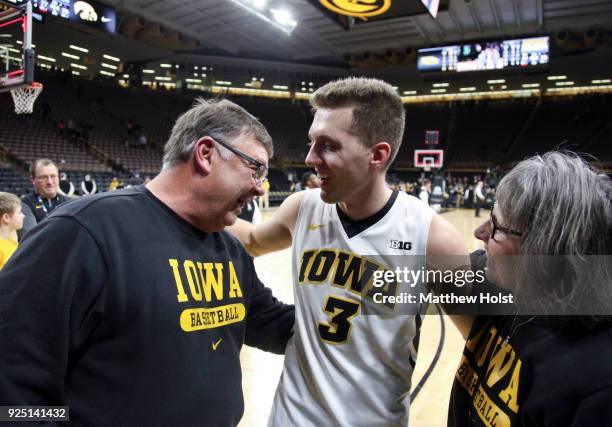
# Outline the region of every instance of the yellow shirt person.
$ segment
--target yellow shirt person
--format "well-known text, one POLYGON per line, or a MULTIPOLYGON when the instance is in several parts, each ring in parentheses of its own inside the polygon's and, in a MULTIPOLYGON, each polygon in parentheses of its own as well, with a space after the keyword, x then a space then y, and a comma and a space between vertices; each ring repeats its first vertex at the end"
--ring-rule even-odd
POLYGON ((8 260, 17 248, 18 244, 14 237, 15 232, 23 227, 23 221, 24 217, 21 206, 21 200, 14 194, 4 192, 0 192, 0 269, 2 269, 8 260))
POLYGON ((10 238, 6 239, 0 239, 0 269, 2 269, 8 260, 18 247, 18 243, 14 240, 10 238))

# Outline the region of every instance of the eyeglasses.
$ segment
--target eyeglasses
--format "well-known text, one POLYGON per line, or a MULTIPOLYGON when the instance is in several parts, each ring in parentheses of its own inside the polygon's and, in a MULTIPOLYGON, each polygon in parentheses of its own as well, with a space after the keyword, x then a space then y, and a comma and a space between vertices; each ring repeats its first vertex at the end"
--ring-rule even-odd
POLYGON ((227 149, 247 162, 255 168, 252 175, 253 179, 259 184, 261 184, 265 178, 267 174, 267 168, 264 164, 241 151, 225 143, 218 139, 213 139, 219 144, 227 149))
POLYGON ((497 220, 493 213, 493 209, 492 207, 490 217, 490 236, 492 240, 499 241, 495 239, 496 232, 499 231, 508 235, 512 235, 521 237, 524 233, 509 228, 503 227, 498 225, 497 220))

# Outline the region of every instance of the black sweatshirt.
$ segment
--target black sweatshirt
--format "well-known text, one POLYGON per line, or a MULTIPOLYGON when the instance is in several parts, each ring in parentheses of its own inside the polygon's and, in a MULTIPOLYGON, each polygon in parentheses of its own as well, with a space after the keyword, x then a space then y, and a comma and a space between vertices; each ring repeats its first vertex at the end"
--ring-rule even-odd
POLYGON ((481 316, 476 317, 455 376, 450 402, 448 425, 457 427, 478 426, 519 426, 584 427, 612 425, 612 326, 608 322, 589 329, 576 320, 559 320, 527 316, 481 316))
POLYGON ((69 405, 72 425, 233 426, 239 422, 243 409, 239 353, 243 343, 282 354, 294 323, 294 308, 278 302, 257 278, 252 261, 240 243, 226 232, 205 234, 187 223, 142 186, 82 199, 60 207, 45 221, 32 230, 0 275, 0 405, 69 405))

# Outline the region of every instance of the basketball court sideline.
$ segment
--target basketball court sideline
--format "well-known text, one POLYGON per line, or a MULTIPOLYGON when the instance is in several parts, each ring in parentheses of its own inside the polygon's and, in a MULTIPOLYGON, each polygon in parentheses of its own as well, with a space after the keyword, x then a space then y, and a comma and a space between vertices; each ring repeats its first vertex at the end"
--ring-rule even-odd
MULTIPOLYGON (((454 376, 464 344, 463 339, 450 320, 444 315, 444 341, 440 357, 424 385, 411 405, 409 427, 437 427, 446 426, 447 408, 454 376)), ((265 426, 282 369, 283 357, 244 346, 241 355, 245 411, 239 427, 256 427, 265 426)), ((291 248, 255 258, 255 263, 258 274, 263 283, 270 287, 277 298, 285 302, 294 303, 291 276, 291 248)), ((418 358, 412 382, 413 388, 417 385, 431 364, 439 345, 441 331, 440 318, 434 310, 432 315, 428 315, 422 327, 418 358)), ((441 214, 458 229, 470 251, 482 248, 482 243, 473 236, 473 230, 484 221, 485 217, 475 218, 473 209, 457 209, 441 214)), ((272 215, 272 211, 263 212, 264 221, 272 215)))

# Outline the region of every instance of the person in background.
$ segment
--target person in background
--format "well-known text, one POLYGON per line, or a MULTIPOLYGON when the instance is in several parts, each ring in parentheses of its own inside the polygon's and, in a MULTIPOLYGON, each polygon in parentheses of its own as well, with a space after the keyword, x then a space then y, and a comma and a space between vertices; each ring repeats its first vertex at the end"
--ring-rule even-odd
POLYGON ((265 178, 262 185, 263 190, 263 194, 259 197, 259 208, 262 209, 268 209, 269 207, 269 200, 270 186, 269 179, 265 178))
POLYGON ((431 192, 431 182, 429 179, 425 178, 423 182, 419 196, 419 199, 425 203, 429 205, 429 200, 431 192))
POLYGON ((474 190, 475 215, 475 217, 480 217, 480 211, 484 205, 485 200, 485 196, 484 181, 481 179, 479 179, 474 190))
POLYGON ((25 217, 22 233, 25 233, 43 220, 60 205, 68 199, 59 193, 59 172, 55 163, 49 159, 37 159, 32 164, 30 168, 30 177, 35 191, 22 197, 22 210, 25 217))
POLYGON ((305 172, 302 176, 301 181, 303 185, 302 186, 303 189, 312 189, 319 188, 320 184, 317 176, 315 173, 308 171, 310 172, 305 172))
POLYGON ((18 243, 15 239, 15 233, 23 227, 24 216, 22 212, 22 205, 20 199, 14 194, 4 192, 0 192, 0 269, 2 269, 17 248, 18 243))

